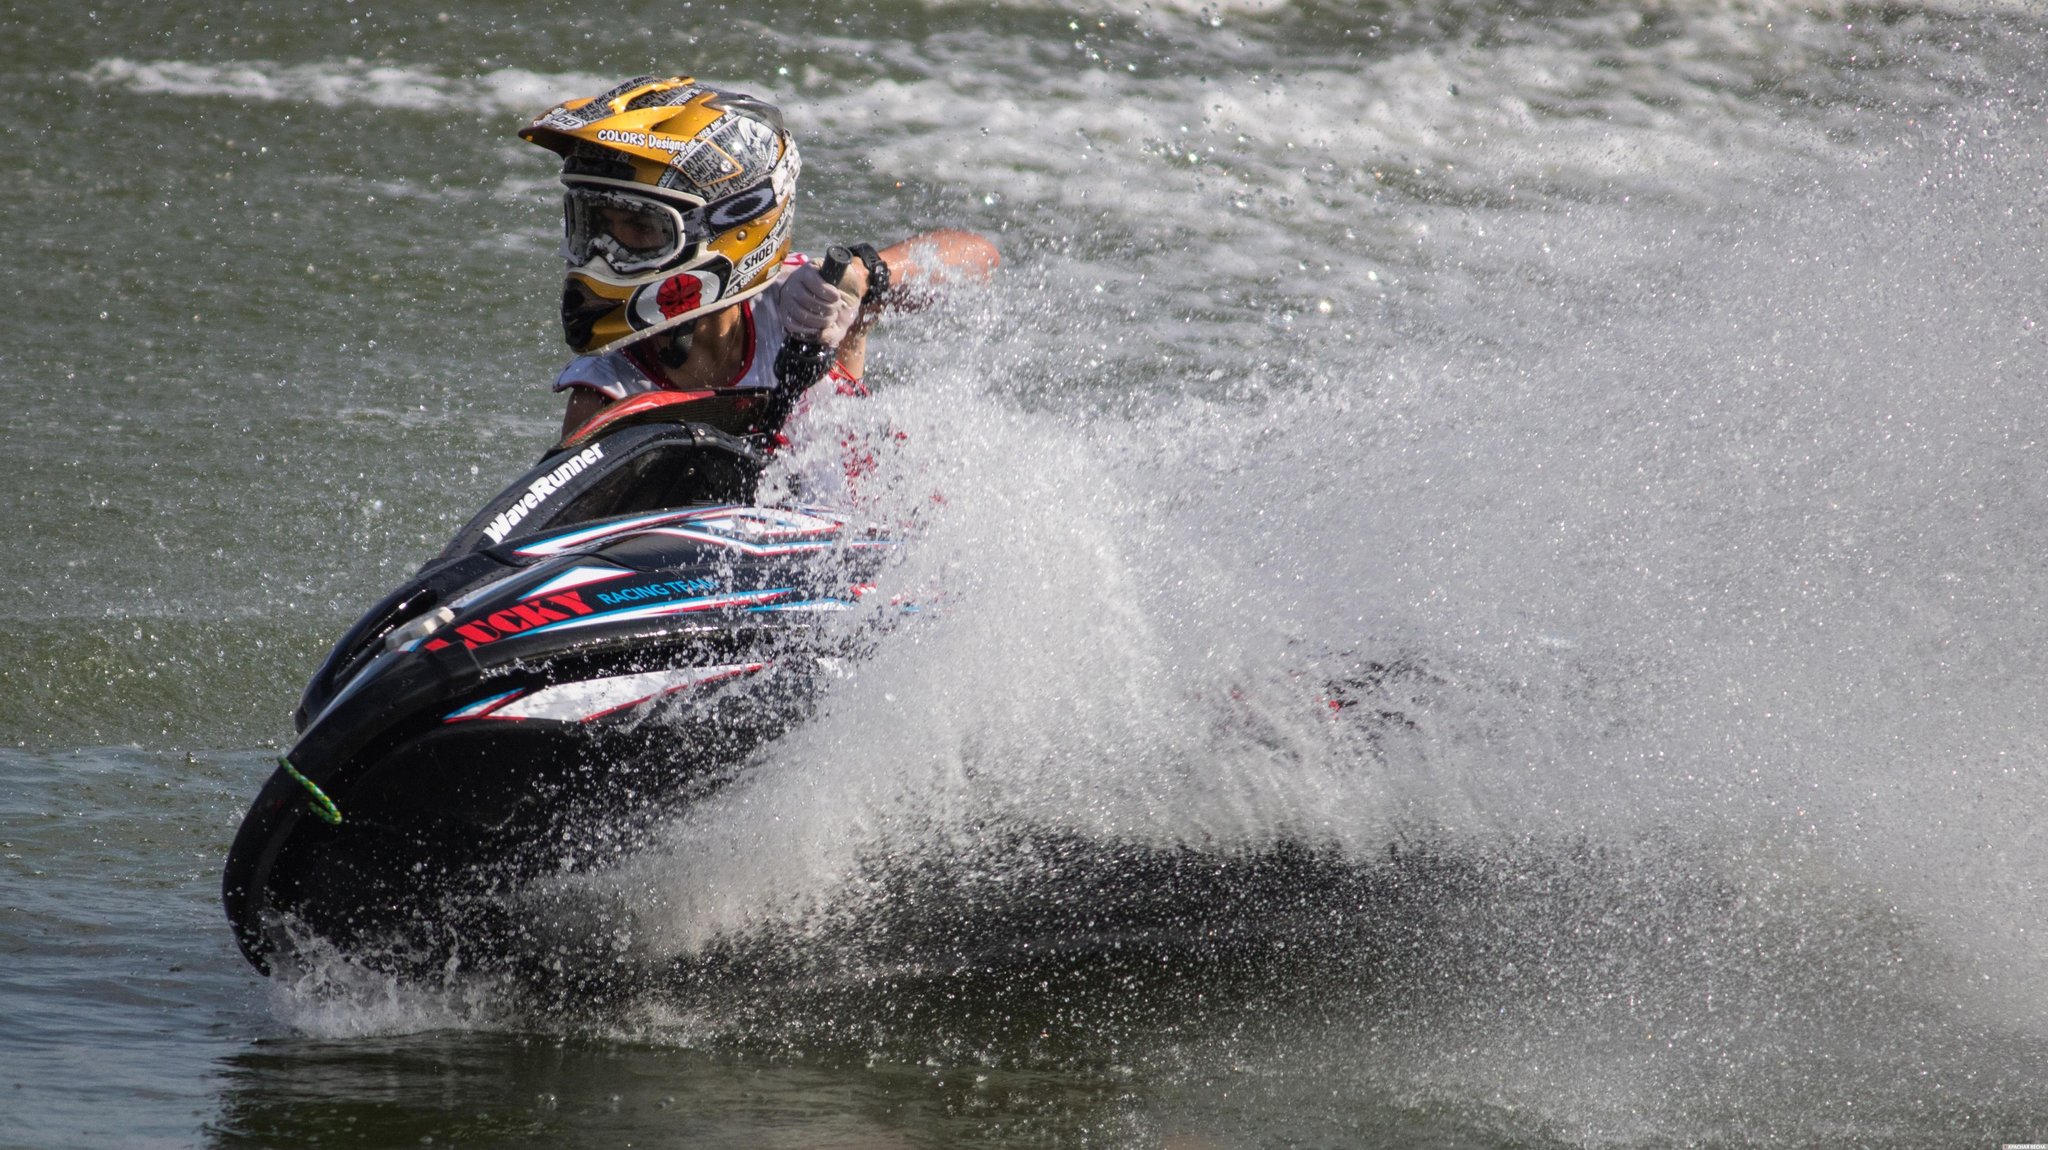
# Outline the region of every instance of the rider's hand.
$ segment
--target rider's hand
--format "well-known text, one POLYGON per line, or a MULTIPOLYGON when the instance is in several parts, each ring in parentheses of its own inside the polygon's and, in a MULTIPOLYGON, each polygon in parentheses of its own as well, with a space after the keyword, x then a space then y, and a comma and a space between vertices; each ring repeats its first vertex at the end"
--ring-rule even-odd
POLYGON ((816 265, 807 263, 794 271, 783 286, 780 301, 785 333, 816 339, 823 346, 836 347, 842 342, 857 320, 859 312, 859 296, 842 288, 826 283, 816 265))

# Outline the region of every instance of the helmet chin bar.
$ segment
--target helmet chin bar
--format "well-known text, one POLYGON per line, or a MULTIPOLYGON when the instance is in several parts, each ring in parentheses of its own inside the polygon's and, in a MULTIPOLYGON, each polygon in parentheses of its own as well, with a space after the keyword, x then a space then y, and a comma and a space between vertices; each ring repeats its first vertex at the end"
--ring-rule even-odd
POLYGON ((617 302, 590 293, 578 277, 572 276, 565 280, 560 308, 565 338, 570 347, 580 352, 588 348, 594 339, 596 324, 618 308, 617 302))
POLYGON ((633 289, 623 299, 604 294, 599 285, 573 272, 565 285, 563 313, 565 336, 571 347, 583 354, 603 354, 661 333, 751 298, 780 282, 785 273, 780 266, 754 286, 729 294, 718 294, 730 281, 718 274, 729 267, 722 257, 714 257, 713 266, 680 271, 658 282, 633 289), (622 324, 631 330, 614 335, 622 324), (599 345, 592 345, 605 336, 611 336, 599 345))

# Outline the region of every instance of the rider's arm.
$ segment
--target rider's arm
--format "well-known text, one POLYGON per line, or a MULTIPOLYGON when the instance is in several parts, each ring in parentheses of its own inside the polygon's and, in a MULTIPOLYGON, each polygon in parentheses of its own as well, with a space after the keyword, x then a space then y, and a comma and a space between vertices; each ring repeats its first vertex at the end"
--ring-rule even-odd
POLYGON ((913 236, 882 250, 880 255, 890 266, 891 288, 884 306, 897 310, 913 310, 931 303, 938 289, 955 282, 978 282, 988 280, 999 263, 999 254, 993 243, 978 234, 956 229, 941 229, 913 236))
MULTIPOLYGON (((866 332, 884 310, 914 311, 931 304, 940 289, 949 284, 986 281, 1001 259, 995 245, 979 234, 957 229, 940 229, 910 237, 877 253, 888 266, 890 288, 874 312, 865 310, 838 348, 837 361, 841 369, 858 380, 864 373, 866 332)), ((855 261, 841 280, 841 286, 857 295, 864 295, 868 278, 865 266, 855 261)))

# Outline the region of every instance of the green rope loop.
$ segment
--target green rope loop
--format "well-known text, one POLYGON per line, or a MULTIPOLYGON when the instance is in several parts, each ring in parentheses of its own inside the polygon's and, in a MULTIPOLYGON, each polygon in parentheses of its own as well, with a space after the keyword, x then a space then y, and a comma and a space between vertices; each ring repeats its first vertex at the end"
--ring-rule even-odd
POLYGON ((312 795, 311 809, 323 820, 332 825, 340 825, 343 817, 338 807, 328 795, 314 782, 294 767, 288 759, 280 757, 279 764, 290 776, 304 786, 312 795))

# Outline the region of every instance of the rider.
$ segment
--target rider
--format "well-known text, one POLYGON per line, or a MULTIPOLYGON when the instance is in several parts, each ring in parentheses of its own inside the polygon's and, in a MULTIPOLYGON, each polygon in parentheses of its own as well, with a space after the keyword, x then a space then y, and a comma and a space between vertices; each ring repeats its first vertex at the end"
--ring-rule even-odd
POLYGON ((885 308, 918 307, 930 289, 957 278, 986 278, 999 260, 995 247, 981 235, 950 229, 927 232, 880 250, 860 244, 837 286, 789 246, 800 158, 778 108, 753 96, 698 83, 690 77, 639 77, 595 97, 571 99, 543 114, 518 134, 563 156, 565 284, 561 310, 567 341, 579 354, 558 377, 553 390, 570 392, 562 428, 565 439, 619 401, 655 391, 702 392, 729 402, 705 404, 706 420, 735 433, 777 437, 768 397, 776 387, 777 354, 791 334, 836 350, 827 378, 839 394, 862 394, 866 331, 885 308))

